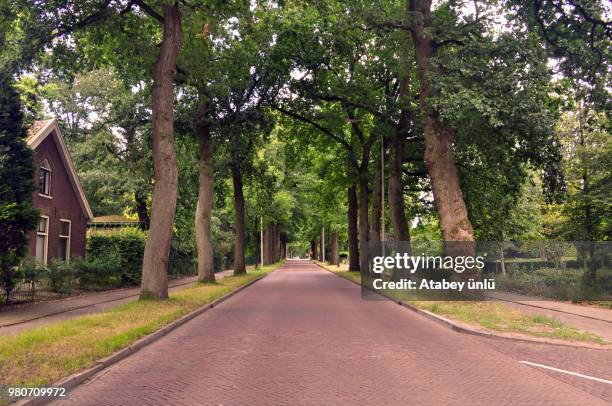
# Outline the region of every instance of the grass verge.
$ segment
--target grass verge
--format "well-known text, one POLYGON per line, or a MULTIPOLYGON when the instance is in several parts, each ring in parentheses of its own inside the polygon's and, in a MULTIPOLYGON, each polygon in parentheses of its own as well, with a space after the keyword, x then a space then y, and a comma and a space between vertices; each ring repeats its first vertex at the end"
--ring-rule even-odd
POLYGON ((175 293, 171 293, 169 301, 137 301, 115 307, 106 311, 31 329, 14 336, 0 337, 0 387, 15 386, 45 386, 82 369, 94 365, 97 360, 101 359, 172 322, 182 316, 228 293, 253 280, 278 268, 279 263, 251 271, 244 275, 227 277, 214 284, 196 284, 175 293))
MULTIPOLYGON (((407 301, 417 307, 448 318, 474 326, 502 333, 516 333, 534 337, 558 339, 559 340, 584 342, 607 345, 607 341, 596 335, 564 324, 549 317, 524 313, 497 302, 486 301, 407 301)), ((324 268, 342 277, 358 284, 362 281, 358 272, 348 272, 346 268, 327 265, 323 263, 318 263, 324 268)))

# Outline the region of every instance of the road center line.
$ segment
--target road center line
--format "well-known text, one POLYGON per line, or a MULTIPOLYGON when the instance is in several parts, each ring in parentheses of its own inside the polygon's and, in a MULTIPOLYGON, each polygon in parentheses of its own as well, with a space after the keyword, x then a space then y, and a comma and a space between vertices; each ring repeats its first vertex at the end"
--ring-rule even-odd
POLYGON ((534 363, 527 361, 518 361, 521 363, 550 370, 575 376, 600 382, 612 385, 612 381, 600 378, 590 376, 574 372, 556 368, 540 364, 534 363))

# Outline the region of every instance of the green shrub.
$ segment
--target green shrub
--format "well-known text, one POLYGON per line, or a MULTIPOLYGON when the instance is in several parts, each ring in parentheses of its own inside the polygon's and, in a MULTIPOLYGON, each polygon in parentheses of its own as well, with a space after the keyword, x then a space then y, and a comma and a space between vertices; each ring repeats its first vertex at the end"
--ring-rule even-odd
POLYGON ((339 258, 341 262, 347 260, 348 258, 348 252, 346 251, 340 251, 339 254, 339 258))
POLYGON ((607 300, 612 297, 612 270, 605 268, 598 269, 597 282, 590 280, 582 269, 565 269, 543 268, 532 271, 517 271, 504 276, 499 274, 496 279, 503 290, 537 296, 548 297, 561 300, 568 300, 577 302, 587 300, 607 300))
POLYGON ((39 275, 46 273, 46 266, 33 258, 30 257, 23 261, 20 267, 20 276, 26 281, 31 283, 36 281, 39 279, 39 275))
POLYGON ((121 272, 120 274, 121 284, 128 285, 139 285, 141 278, 142 263, 146 238, 146 233, 136 228, 125 228, 116 231, 108 232, 97 232, 89 235, 87 241, 87 258, 93 262, 100 261, 104 261, 112 257, 118 261, 121 272))
POLYGON ((565 263, 566 268, 577 269, 581 269, 585 267, 585 261, 581 260, 571 259, 570 260, 566 260, 565 263))
POLYGON ((216 273, 225 270, 225 258, 223 254, 219 251, 217 250, 213 250, 213 264, 214 272, 216 273))
POLYGON ((74 286, 75 274, 74 268, 70 263, 57 259, 51 265, 46 268, 41 268, 37 269, 37 278, 40 279, 44 277, 49 280, 51 289, 54 292, 61 294, 70 294, 74 286))
POLYGON ((116 255, 111 255, 106 258, 80 259, 73 260, 73 265, 80 289, 93 290, 102 290, 121 286, 123 283, 121 262, 116 255))

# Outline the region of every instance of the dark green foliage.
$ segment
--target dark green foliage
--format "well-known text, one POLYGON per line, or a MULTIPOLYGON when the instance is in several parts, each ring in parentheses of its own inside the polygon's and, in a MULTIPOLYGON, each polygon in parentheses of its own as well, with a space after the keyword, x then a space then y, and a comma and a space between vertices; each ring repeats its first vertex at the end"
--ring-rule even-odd
POLYGON ((555 58, 559 69, 573 81, 573 86, 577 87, 587 83, 586 92, 590 98, 600 110, 609 109, 610 102, 609 93, 611 76, 609 69, 612 52, 612 32, 609 20, 609 10, 605 1, 597 0, 509 0, 508 4, 516 14, 517 18, 524 22, 531 30, 540 36, 542 47, 548 51, 551 57, 555 58))
POLYGON ((535 296, 547 297, 578 302, 586 300, 612 300, 612 272, 609 268, 600 270, 597 281, 593 281, 580 269, 567 269, 563 270, 550 267, 533 270, 516 271, 509 277, 501 277, 497 278, 501 288, 505 290, 535 296))
POLYGON ((71 264, 74 270, 74 275, 78 280, 79 288, 87 290, 100 290, 122 286, 123 282, 123 271, 120 260, 116 255, 111 255, 104 258, 96 258, 83 260, 81 259, 74 260, 71 264))
POLYGON ((44 271, 38 275, 38 279, 47 279, 50 283, 51 290, 56 293, 69 295, 76 286, 75 281, 75 271, 71 264, 60 260, 55 260, 51 265, 46 268, 39 268, 39 272, 44 271))
MULTIPOLYGON (((424 150, 415 50, 409 31, 420 16, 406 12, 406 1, 341 2, 328 0, 313 2, 183 2, 183 42, 175 83, 177 97, 174 114, 179 190, 169 267, 170 276, 189 273, 194 261, 194 213, 198 192, 198 146, 194 136, 198 120, 195 109, 200 92, 210 104, 206 117, 214 139, 214 203, 212 222, 215 271, 226 269, 234 263, 234 203, 232 199, 231 163, 242 169, 246 207, 246 261, 259 260, 260 221, 280 224, 283 238, 295 254, 303 255, 324 225, 327 237, 338 233, 341 249, 347 249, 346 188, 355 181, 355 165, 365 168, 361 174, 370 183, 364 188, 374 197, 380 138, 388 141, 398 128, 407 138, 403 167, 405 211, 411 226, 412 243, 429 245, 442 237, 423 160, 424 150), (401 95, 400 78, 407 81, 406 95, 401 95)), ((477 240, 527 241, 548 238, 582 241, 612 239, 609 116, 601 112, 610 100, 610 27, 603 0, 499 0, 482 2, 434 2, 430 34, 436 45, 431 93, 426 103, 454 133, 453 148, 465 202, 477 240)), ((21 75, 19 91, 31 116, 41 113, 42 101, 59 120, 86 194, 96 215, 131 213, 147 224, 152 182, 150 127, 151 70, 159 43, 161 25, 134 2, 114 0, 13 0, 0 3, 0 66, 11 61, 11 79, 20 71, 35 72, 32 79, 21 75)), ((70 262, 81 288, 96 289, 135 284, 139 282, 144 236, 130 230, 90 237, 87 260, 70 262)), ((532 255, 549 261, 507 261, 508 274, 546 267, 582 272, 587 255, 583 252, 562 255, 555 251, 532 255)), ((52 278, 62 291, 61 276, 40 269, 40 278, 52 278)), ((14 289, 14 279, 5 280, 5 290, 14 289)), ((23 281, 29 271, 24 269, 18 276, 23 281)), ((598 273, 588 283, 602 280, 598 273)), ((392 233, 386 218, 387 236, 392 233)), ((159 1, 150 4, 159 11, 159 1)))
POLYGON ((46 267, 33 259, 30 258, 22 262, 23 263, 18 267, 13 269, 11 273, 4 274, 4 277, 2 281, 3 297, 0 303, 7 303, 11 302, 11 296, 18 283, 22 282, 30 286, 31 291, 40 277, 47 272, 46 267))
POLYGON ((128 228, 117 231, 102 233, 94 233, 89 236, 87 242, 87 259, 93 261, 104 260, 110 258, 116 258, 120 265, 121 271, 121 282, 125 285, 136 285, 140 283, 142 264, 142 260, 146 238, 146 234, 140 230, 133 228, 128 228))
POLYGON ((0 270, 5 291, 12 289, 12 274, 16 266, 27 252, 27 232, 33 229, 37 220, 37 212, 32 206, 32 200, 34 169, 32 161, 32 153, 24 140, 26 133, 22 125, 22 118, 21 107, 18 95, 11 85, 11 76, 0 67, 0 270))

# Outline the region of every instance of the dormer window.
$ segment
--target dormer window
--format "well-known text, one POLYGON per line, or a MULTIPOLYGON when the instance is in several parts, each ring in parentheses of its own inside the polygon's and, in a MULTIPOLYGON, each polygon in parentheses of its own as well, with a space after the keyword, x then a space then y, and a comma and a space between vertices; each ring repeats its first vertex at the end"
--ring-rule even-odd
POLYGON ((50 197, 51 195, 51 168, 49 164, 48 160, 45 159, 41 164, 39 171, 39 195, 50 197))

